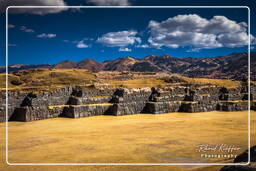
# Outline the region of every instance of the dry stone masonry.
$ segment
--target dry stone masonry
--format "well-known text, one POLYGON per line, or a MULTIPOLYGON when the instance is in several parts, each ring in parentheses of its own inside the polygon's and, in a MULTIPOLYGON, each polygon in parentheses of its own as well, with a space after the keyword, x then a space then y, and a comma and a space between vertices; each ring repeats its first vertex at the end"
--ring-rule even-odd
POLYGON ((251 101, 251 110, 256 110, 256 86, 252 85, 249 95, 247 86, 243 86, 236 88, 227 88, 210 85, 205 86, 180 84, 176 86, 161 88, 154 87, 150 88, 90 88, 84 89, 73 87, 61 88, 51 92, 44 92, 36 94, 11 91, 8 91, 8 115, 6 115, 6 96, 5 91, 0 93, 0 121, 5 121, 5 115, 9 121, 31 121, 59 117, 77 118, 100 115, 115 115, 115 116, 136 114, 141 113, 158 114, 176 112, 187 112, 192 113, 196 112, 219 111, 237 111, 248 110, 248 102, 249 96, 251 101))

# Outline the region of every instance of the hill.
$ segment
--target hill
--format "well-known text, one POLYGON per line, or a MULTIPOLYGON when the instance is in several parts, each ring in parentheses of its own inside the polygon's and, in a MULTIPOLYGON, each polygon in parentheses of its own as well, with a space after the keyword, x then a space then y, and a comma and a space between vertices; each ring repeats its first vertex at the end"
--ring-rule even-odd
MULTIPOLYGON (((182 75, 182 76, 198 78, 210 78, 225 79, 240 80, 247 79, 248 75, 248 53, 234 53, 226 56, 212 57, 199 58, 189 57, 179 58, 170 56, 166 54, 161 56, 153 55, 149 55, 141 59, 136 59, 132 57, 118 58, 119 59, 105 61, 101 63, 96 61, 92 59, 86 59, 80 62, 66 61, 61 62, 55 65, 13 65, 9 66, 9 72, 20 70, 32 68, 44 68, 67 69, 86 69, 93 72, 106 71, 122 71, 145 72, 163 72, 182 75)), ((252 52, 251 55, 251 80, 256 80, 256 73, 252 71, 256 71, 256 52, 252 52)), ((5 72, 5 67, 0 67, 0 72, 5 72)))
MULTIPOLYGON (((36 68, 34 69, 29 69, 25 70, 15 71, 9 74, 8 75, 8 86, 9 90, 19 90, 24 91, 29 90, 29 91, 33 90, 37 91, 38 90, 52 90, 58 88, 70 86, 83 85, 90 84, 94 82, 96 78, 94 74, 87 70, 83 69, 62 69, 40 68, 36 68)), ((0 90, 6 89, 5 88, 5 74, 0 74, 0 90)))
MULTIPOLYGON (((180 74, 184 76, 191 77, 195 77, 227 79, 240 80, 247 78, 248 74, 248 53, 235 53, 225 56, 216 57, 196 58, 188 57, 182 58, 178 58, 170 56, 166 54, 161 56, 153 55, 149 55, 141 59, 136 59, 131 57, 121 58, 115 60, 105 61, 102 64, 92 60, 77 63, 76 65, 72 65, 68 67, 80 68, 84 68, 93 71, 123 71, 146 72, 164 72, 180 74)), ((251 71, 256 70, 256 52, 251 52, 251 71)), ((54 67, 63 68, 68 68, 61 63, 59 63, 54 67)), ((251 77, 252 80, 256 80, 256 74, 252 72, 251 77)))

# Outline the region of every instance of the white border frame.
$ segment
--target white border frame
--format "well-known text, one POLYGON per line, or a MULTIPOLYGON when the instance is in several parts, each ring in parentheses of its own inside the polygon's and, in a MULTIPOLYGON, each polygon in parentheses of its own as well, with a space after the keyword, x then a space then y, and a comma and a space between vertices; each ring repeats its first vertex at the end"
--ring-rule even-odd
POLYGON ((250 123, 250 114, 251 116, 250 109, 250 45, 250 36, 249 36, 248 40, 248 81, 249 79, 248 88, 248 92, 249 96, 248 101, 248 162, 246 163, 10 163, 8 160, 8 10, 12 8, 67 8, 71 9, 78 8, 247 8, 248 12, 248 36, 249 34, 250 35, 250 8, 247 6, 8 6, 6 9, 6 64, 6 133, 6 163, 9 165, 15 166, 20 165, 52 165, 85 165, 89 166, 98 165, 121 165, 125 166, 130 165, 136 166, 140 165, 149 166, 157 165, 160 166, 183 165, 199 165, 203 166, 222 165, 224 166, 229 165, 246 165, 250 164, 250 123))

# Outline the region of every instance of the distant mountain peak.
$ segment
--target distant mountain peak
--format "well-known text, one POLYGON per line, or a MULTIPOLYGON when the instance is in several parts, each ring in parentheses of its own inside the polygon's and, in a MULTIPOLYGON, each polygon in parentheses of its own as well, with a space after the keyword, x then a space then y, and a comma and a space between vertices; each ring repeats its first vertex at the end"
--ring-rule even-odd
POLYGON ((164 55, 160 56, 167 59, 168 58, 173 58, 171 56, 167 54, 162 54, 164 55))
POLYGON ((131 60, 137 60, 134 58, 129 56, 127 57, 126 58, 126 59, 131 60))
MULTIPOLYGON (((223 79, 233 79, 240 80, 248 76, 248 53, 234 53, 225 56, 213 57, 198 58, 190 57, 178 58, 172 57, 168 54, 164 54, 160 56, 154 55, 149 55, 141 59, 137 59, 130 56, 125 57, 112 60, 105 61, 101 63, 96 61, 93 59, 86 59, 79 62, 75 62, 67 60, 61 62, 55 65, 17 65, 9 66, 9 71, 12 71, 30 68, 48 67, 61 68, 75 68, 86 69, 94 72, 101 71, 124 71, 147 72, 164 72, 177 73, 185 76, 192 77, 222 78, 223 79)), ((256 53, 251 51, 251 71, 256 70, 256 53)), ((255 72, 251 72, 251 80, 256 80, 256 76, 255 72)), ((5 72, 5 67, 1 67, 0 72, 5 72)))

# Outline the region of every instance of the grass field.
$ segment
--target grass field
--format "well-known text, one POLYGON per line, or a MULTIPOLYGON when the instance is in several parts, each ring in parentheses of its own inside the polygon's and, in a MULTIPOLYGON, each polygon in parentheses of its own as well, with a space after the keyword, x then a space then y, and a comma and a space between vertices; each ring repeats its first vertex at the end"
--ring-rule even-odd
MULTIPOLYGON (((95 79, 95 77, 90 71, 83 69, 56 69, 40 68, 36 69, 21 70, 8 74, 8 86, 10 90, 14 89, 12 90, 26 91, 27 88, 30 91, 34 89, 35 90, 53 90, 57 88, 65 87, 75 85, 81 85, 88 84, 92 83, 95 79)), ((5 74, 0 74, 0 90, 5 88, 5 74)))
MULTIPOLYGON (((76 119, 60 118, 29 122, 9 122, 9 162, 13 163, 32 162, 38 163, 75 162, 114 162, 133 163, 140 162, 144 163, 153 162, 165 163, 172 162, 209 162, 214 160, 203 159, 196 150, 196 146, 200 144, 217 144, 222 143, 235 145, 243 148, 235 153, 239 154, 247 148, 247 112, 243 111, 241 112, 213 112, 195 113, 191 114, 187 113, 176 113, 156 115, 145 114, 121 116, 117 117, 113 116, 100 116, 76 119)), ((222 166, 211 166, 207 167, 197 166, 7 166, 4 162, 5 155, 1 155, 1 161, 0 170, 14 170, 18 168, 21 170, 120 170, 166 170, 181 171, 179 170, 209 171, 218 170, 222 166)), ((2 154, 4 154, 4 137, 1 135, 1 144, 2 154)), ((256 123, 256 112, 252 110, 252 122, 256 123)), ((215 159, 214 162, 228 162, 228 160, 220 159, 215 159)), ((0 124, 1 131, 4 131, 5 122, 0 124)), ((255 125, 251 136, 255 137, 255 125)), ((252 144, 256 144, 255 140, 252 144)))
MULTIPOLYGON (((70 86, 80 86, 84 87, 96 84, 108 84, 114 87, 119 87, 138 88, 158 86, 168 86, 169 81, 164 80, 169 77, 173 79, 173 76, 167 76, 166 77, 167 73, 162 74, 162 78, 160 73, 155 75, 151 73, 152 76, 148 75, 148 73, 125 72, 113 72, 107 71, 103 74, 98 73, 93 73, 85 69, 59 69, 39 68, 34 69, 30 69, 17 71, 12 73, 8 74, 8 86, 9 90, 26 91, 32 91, 37 92, 42 90, 46 91, 50 91, 58 88, 70 86), (131 79, 127 78, 122 80, 116 79, 116 77, 125 77, 128 73, 131 75, 131 79), (101 79, 102 75, 104 75, 105 79, 101 79)), ((240 85, 239 81, 226 80, 222 79, 195 78, 191 78, 179 76, 175 76, 178 82, 192 84, 209 85, 209 84, 213 85, 229 87, 236 87, 240 85)), ((1 73, 0 76, 0 90, 5 90, 5 74, 1 73)), ((254 84, 254 82, 251 83, 254 84)))
POLYGON ((163 80, 152 78, 141 78, 143 79, 126 80, 118 81, 120 80, 111 80, 105 81, 106 83, 114 86, 115 87, 120 87, 135 88, 152 87, 160 85, 162 85, 166 84, 163 80))
POLYGON ((187 82, 187 83, 194 84, 209 84, 213 85, 222 86, 229 88, 233 88, 239 86, 240 84, 240 82, 238 81, 229 80, 221 79, 217 79, 201 78, 193 78, 183 77, 183 80, 187 82))

